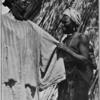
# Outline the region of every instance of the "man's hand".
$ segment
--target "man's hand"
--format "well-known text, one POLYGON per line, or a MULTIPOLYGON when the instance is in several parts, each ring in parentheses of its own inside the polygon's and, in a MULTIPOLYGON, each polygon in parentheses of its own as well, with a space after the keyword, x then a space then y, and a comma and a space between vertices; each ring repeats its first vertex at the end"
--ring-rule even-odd
POLYGON ((64 49, 64 46, 66 46, 62 43, 58 43, 57 46, 58 48, 63 49, 64 49))

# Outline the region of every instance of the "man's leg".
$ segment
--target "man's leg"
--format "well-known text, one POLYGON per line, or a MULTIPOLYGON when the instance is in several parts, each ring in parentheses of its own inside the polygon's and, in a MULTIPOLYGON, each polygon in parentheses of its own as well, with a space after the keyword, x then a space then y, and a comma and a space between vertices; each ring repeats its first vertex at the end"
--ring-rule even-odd
POLYGON ((74 99, 72 100, 88 100, 88 87, 87 83, 83 80, 78 80, 78 82, 75 82, 74 87, 74 99))
POLYGON ((70 100, 68 99, 68 95, 67 88, 68 90, 68 85, 66 80, 63 81, 58 84, 58 100, 70 100))

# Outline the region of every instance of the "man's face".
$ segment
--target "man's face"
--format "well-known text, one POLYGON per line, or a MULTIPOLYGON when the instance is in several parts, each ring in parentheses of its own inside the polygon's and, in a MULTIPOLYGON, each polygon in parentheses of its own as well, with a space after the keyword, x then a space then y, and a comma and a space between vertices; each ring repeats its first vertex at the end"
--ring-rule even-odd
POLYGON ((22 9, 26 9, 26 7, 29 7, 27 6, 31 4, 31 0, 16 0, 16 2, 22 9))
POLYGON ((62 22, 64 25, 65 26, 69 26, 71 24, 71 20, 69 16, 65 15, 64 14, 62 21, 62 22))
POLYGON ((72 21, 70 17, 66 15, 64 15, 62 19, 62 25, 63 23, 62 28, 62 29, 65 35, 66 33, 67 31, 67 34, 71 32, 73 32, 73 25, 72 21))

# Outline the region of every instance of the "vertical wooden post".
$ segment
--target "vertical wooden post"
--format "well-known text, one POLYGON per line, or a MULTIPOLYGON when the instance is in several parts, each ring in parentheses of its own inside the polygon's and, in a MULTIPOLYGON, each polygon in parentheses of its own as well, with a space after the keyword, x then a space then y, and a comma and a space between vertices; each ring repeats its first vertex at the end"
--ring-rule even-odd
MULTIPOLYGON (((98 66, 99 72, 99 100, 100 100, 100 56, 98 54, 99 58, 98 66)), ((100 21, 99 19, 99 54, 100 52, 100 21)), ((98 15, 100 20, 100 15, 99 14, 100 14, 100 0, 98 1, 99 3, 98 5, 99 7, 98 9, 99 11, 98 15)))
POLYGON ((1 8, 1 0, 0 1, 0 100, 1 100, 1 11, 2 13, 1 8))

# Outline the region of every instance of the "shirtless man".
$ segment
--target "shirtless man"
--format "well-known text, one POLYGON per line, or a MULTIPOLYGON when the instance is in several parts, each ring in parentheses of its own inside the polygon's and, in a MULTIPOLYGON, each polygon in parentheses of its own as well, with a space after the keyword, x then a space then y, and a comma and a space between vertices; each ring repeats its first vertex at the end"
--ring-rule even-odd
POLYGON ((65 51, 62 51, 61 49, 58 51, 60 56, 64 57, 65 68, 66 72, 66 80, 63 81, 58 84, 58 100, 88 100, 88 89, 90 84, 89 83, 92 77, 92 72, 94 68, 90 59, 89 50, 89 41, 88 37, 83 34, 77 33, 77 29, 81 22, 81 18, 79 13, 75 10, 71 8, 64 10, 62 21, 63 27, 62 27, 64 35, 61 41, 64 45, 59 45, 57 46, 61 48, 65 51), (88 60, 88 64, 87 62, 88 60), (66 51, 68 52, 65 52, 66 51))

